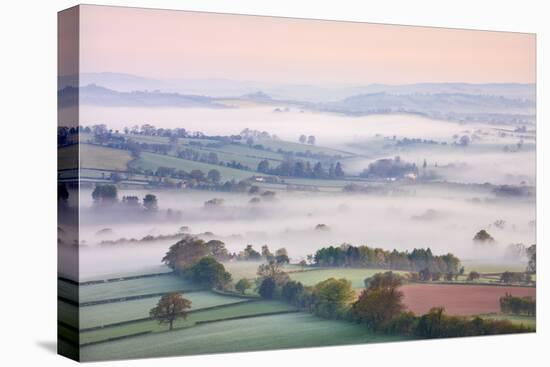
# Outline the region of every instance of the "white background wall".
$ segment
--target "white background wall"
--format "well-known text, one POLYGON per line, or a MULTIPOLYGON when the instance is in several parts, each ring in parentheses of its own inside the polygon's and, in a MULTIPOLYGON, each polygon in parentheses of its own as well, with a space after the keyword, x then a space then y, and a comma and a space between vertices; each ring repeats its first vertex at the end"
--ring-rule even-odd
MULTIPOLYGON (((0 160, 2 167, 0 185, 0 296, 0 364, 6 366, 64 366, 73 363, 55 354, 56 326, 56 48, 56 11, 78 4, 74 1, 51 0, 47 1, 4 1, 0 14, 0 129, 0 160)), ((549 74, 544 67, 549 65, 549 21, 544 1, 440 0, 318 1, 293 0, 173 1, 164 0, 136 1, 94 1, 99 4, 136 6, 327 19, 529 32, 536 32, 538 36, 538 214, 539 245, 538 290, 538 333, 534 335, 487 337, 284 351, 101 363, 97 365, 140 366, 216 366, 289 365, 324 366, 350 364, 395 366, 399 364, 410 366, 531 366, 548 365, 550 339, 549 306, 548 248, 548 230, 543 228, 547 224, 548 192, 542 188, 549 183, 548 170, 542 167, 548 160, 548 147, 544 146, 549 137, 544 117, 548 117, 549 74)))

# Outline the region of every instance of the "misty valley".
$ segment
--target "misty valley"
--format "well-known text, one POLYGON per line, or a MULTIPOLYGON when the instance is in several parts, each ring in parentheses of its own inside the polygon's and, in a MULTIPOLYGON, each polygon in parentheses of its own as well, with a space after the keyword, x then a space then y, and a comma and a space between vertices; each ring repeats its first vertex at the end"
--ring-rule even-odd
POLYGON ((135 106, 115 98, 82 104, 83 120, 79 127, 58 129, 60 218, 70 218, 78 210, 79 224, 59 221, 60 286, 59 307, 71 315, 80 314, 77 328, 69 315, 60 323, 67 338, 77 335, 84 360, 205 353, 525 332, 535 331, 536 239, 536 130, 529 117, 529 102, 517 103, 512 113, 490 119, 472 117, 471 112, 436 116, 405 111, 358 111, 337 103, 338 109, 286 98, 275 99, 263 92, 210 100, 192 99, 199 106, 175 105, 135 106), (162 310, 179 305, 180 312, 170 316, 162 310), (78 264, 68 260, 78 253, 78 264))

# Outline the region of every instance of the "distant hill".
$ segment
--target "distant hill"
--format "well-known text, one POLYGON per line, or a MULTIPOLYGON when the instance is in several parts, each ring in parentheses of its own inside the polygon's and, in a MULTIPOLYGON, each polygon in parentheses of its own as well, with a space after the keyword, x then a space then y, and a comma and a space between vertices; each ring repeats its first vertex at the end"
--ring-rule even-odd
POLYGON ((325 111, 342 113, 352 115, 363 115, 383 113, 409 113, 450 120, 465 121, 486 121, 498 123, 533 123, 535 119, 535 109, 536 105, 534 101, 526 98, 514 98, 488 94, 446 93, 413 93, 391 94, 383 92, 351 96, 340 101, 319 104, 318 109, 325 111))
MULTIPOLYGON (((223 104, 216 103, 214 99, 205 96, 187 95, 176 93, 169 93, 157 91, 143 91, 121 92, 113 90, 93 84, 79 88, 79 97, 80 103, 84 104, 105 106, 132 107, 196 107, 219 108, 227 108, 223 104)), ((58 98, 63 106, 67 106, 76 103, 76 88, 72 87, 66 87, 58 92, 58 98)))

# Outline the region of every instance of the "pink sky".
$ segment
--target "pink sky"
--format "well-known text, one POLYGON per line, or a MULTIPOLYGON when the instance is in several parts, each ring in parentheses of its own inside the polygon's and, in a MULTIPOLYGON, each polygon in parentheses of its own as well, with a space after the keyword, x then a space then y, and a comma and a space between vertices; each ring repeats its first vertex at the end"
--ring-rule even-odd
POLYGON ((330 83, 355 84, 381 83, 396 84, 423 82, 469 82, 473 83, 504 82, 534 83, 536 76, 536 39, 534 34, 459 30, 435 28, 250 16, 81 5, 81 72, 117 72, 157 78, 216 78, 293 83, 324 84, 330 83))

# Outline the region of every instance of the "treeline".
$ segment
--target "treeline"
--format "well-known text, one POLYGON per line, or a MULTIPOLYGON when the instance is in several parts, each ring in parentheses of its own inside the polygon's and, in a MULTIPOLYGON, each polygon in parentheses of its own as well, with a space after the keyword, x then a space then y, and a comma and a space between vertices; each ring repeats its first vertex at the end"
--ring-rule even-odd
POLYGON ((515 297, 510 294, 506 293, 507 294, 499 299, 500 309, 502 313, 509 314, 519 315, 536 316, 536 301, 531 297, 515 297))
POLYGON ((380 159, 368 165, 368 168, 361 172, 360 177, 367 178, 377 178, 381 179, 396 178, 402 178, 409 174, 418 175, 418 168, 415 163, 409 163, 402 161, 400 157, 397 156, 393 159, 380 159))
POLYGON ((288 177, 312 178, 316 179, 331 178, 339 178, 345 175, 341 162, 331 163, 327 169, 319 161, 313 165, 308 161, 286 159, 277 166, 275 167, 270 167, 270 162, 266 159, 259 162, 257 167, 257 171, 266 174, 288 177))
POLYGON ((331 246, 319 249, 314 255, 313 259, 315 266, 350 267, 391 269, 396 270, 413 271, 417 272, 425 270, 431 273, 438 273, 445 274, 450 273, 455 274, 460 272, 461 265, 459 259, 451 253, 444 255, 433 255, 430 248, 424 249, 415 249, 411 252, 407 251, 388 251, 381 248, 375 248, 367 246, 355 246, 347 244, 343 244, 339 246, 331 246))
POLYGON ((287 274, 276 264, 271 263, 258 269, 258 290, 261 296, 268 299, 276 298, 287 301, 303 311, 310 312, 324 318, 338 319, 361 324, 370 330, 377 332, 423 338, 437 338, 529 332, 533 330, 522 325, 516 325, 507 320, 495 320, 446 315, 442 307, 434 307, 426 314, 419 316, 407 311, 403 302, 403 294, 399 289, 405 279, 393 272, 379 273, 365 280, 367 287, 354 302, 355 293, 349 280, 331 278, 309 287, 299 282, 290 280, 287 274))

